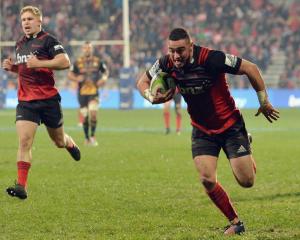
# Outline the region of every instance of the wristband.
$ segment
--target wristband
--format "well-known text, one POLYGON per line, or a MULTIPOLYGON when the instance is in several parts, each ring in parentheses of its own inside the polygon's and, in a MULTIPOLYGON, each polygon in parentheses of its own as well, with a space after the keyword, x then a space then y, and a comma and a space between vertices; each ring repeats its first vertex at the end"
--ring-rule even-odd
POLYGON ((11 70, 13 72, 17 73, 18 71, 18 66, 15 64, 13 64, 11 70))
POLYGON ((148 101, 152 103, 153 101, 153 95, 151 93, 149 88, 145 90, 144 91, 144 98, 148 100, 148 101))
POLYGON ((262 91, 258 91, 257 94, 258 99, 260 104, 260 106, 262 106, 266 104, 268 100, 268 98, 266 90, 260 90, 262 91))

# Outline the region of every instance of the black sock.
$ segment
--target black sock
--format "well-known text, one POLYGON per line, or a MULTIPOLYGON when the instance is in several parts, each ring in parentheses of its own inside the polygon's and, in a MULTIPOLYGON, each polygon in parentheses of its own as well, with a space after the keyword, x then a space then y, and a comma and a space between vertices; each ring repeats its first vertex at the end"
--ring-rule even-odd
POLYGON ((97 124, 97 120, 91 120, 90 124, 91 126, 91 136, 94 136, 95 134, 97 124))
POLYGON ((85 137, 87 139, 89 139, 89 121, 88 117, 85 117, 83 124, 83 128, 85 137))

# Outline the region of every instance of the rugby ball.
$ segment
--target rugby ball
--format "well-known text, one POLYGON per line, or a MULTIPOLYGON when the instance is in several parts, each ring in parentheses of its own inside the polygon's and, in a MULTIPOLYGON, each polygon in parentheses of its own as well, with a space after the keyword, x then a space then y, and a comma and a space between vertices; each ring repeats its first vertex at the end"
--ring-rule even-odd
POLYGON ((163 94, 170 89, 173 89, 175 93, 176 86, 175 79, 169 74, 165 72, 161 72, 156 75, 155 75, 151 81, 150 87, 150 91, 153 96, 154 96, 159 92, 163 94))

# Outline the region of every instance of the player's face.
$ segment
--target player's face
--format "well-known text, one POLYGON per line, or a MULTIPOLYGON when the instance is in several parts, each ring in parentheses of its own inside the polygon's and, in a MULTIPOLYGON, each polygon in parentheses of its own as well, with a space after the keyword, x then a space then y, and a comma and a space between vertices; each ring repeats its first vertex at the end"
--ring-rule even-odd
POLYGON ((92 44, 88 43, 89 44, 84 44, 82 50, 83 48, 83 53, 85 57, 89 57, 92 56, 93 52, 93 48, 92 44))
POLYGON ((169 40, 168 43, 168 52, 172 61, 174 64, 176 68, 182 68, 185 64, 189 62, 191 58, 193 49, 193 43, 187 39, 176 40, 178 41, 169 40))
POLYGON ((41 18, 37 16, 36 16, 32 13, 29 11, 25 11, 21 16, 21 21, 23 32, 24 32, 26 36, 30 36, 35 34, 39 32, 40 32, 41 28, 41 18))

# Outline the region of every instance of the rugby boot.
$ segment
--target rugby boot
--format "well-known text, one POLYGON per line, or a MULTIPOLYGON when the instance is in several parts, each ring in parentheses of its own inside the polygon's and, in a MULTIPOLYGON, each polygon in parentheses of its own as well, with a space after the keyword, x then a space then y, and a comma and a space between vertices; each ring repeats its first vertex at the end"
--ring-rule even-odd
POLYGON ((90 137, 89 141, 90 139, 90 145, 93 146, 98 146, 99 145, 95 137, 93 136, 94 137, 90 137))
POLYGON ((239 235, 245 232, 245 228, 243 222, 241 221, 237 222, 239 223, 233 224, 233 223, 225 227, 224 234, 225 235, 232 235, 237 234, 239 235))
POLYGON ((14 186, 10 187, 9 186, 6 190, 9 195, 13 197, 18 197, 18 198, 23 200, 27 198, 27 193, 25 187, 21 185, 16 183, 14 186))
POLYGON ((79 161, 81 158, 81 153, 79 147, 75 145, 72 146, 74 147, 68 147, 66 148, 67 150, 70 154, 74 160, 79 161))
POLYGON ((71 141, 73 146, 69 147, 66 147, 67 150, 70 154, 74 160, 79 161, 81 158, 81 153, 79 148, 75 143, 73 139, 69 136, 69 138, 71 141))

